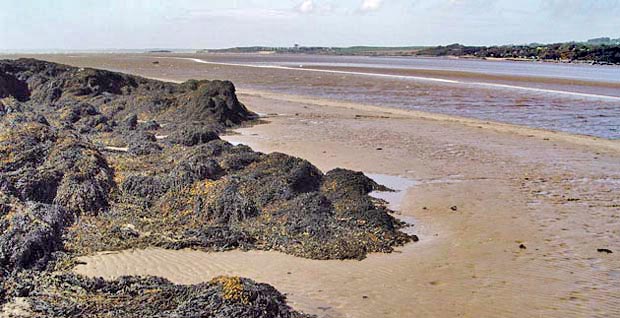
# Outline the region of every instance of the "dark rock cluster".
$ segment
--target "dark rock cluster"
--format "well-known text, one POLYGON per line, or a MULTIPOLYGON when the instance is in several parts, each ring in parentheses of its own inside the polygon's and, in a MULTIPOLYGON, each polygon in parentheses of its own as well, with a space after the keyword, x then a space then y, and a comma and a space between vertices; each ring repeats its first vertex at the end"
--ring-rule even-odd
POLYGON ((16 296, 27 297, 29 306, 37 315, 48 317, 70 317, 86 315, 90 317, 165 316, 192 317, 301 317, 285 305, 284 297, 268 286, 237 278, 226 278, 195 286, 177 286, 158 278, 123 278, 116 281, 93 280, 65 273, 70 267, 64 266, 77 256, 99 251, 156 246, 173 249, 196 248, 207 250, 246 249, 272 249, 303 257, 319 259, 361 259, 371 252, 390 252, 394 246, 408 242, 412 238, 397 230, 401 225, 382 204, 367 195, 374 190, 388 190, 360 173, 337 168, 324 174, 307 161, 279 153, 263 154, 242 145, 234 146, 220 139, 218 133, 224 129, 248 122, 257 117, 238 101, 232 83, 220 81, 190 81, 180 84, 166 83, 108 71, 84 69, 29 59, 0 61, 0 279, 0 305, 16 296))
POLYGON ((162 278, 150 277, 122 277, 116 280, 91 279, 69 273, 65 274, 50 275, 37 280, 29 298, 30 304, 28 309, 30 317, 48 317, 52 318, 79 317, 204 317, 224 318, 233 317, 264 318, 298 318, 311 317, 292 310, 286 303, 285 297, 271 286, 254 282, 248 279, 236 277, 218 277, 208 282, 190 286, 176 285, 162 278))
POLYGON ((370 252, 390 252, 394 245, 401 245, 409 240, 408 236, 398 231, 399 223, 368 195, 370 191, 384 189, 362 174, 340 169, 324 174, 307 161, 279 153, 265 154, 258 153, 245 146, 232 146, 219 138, 197 146, 185 148, 183 155, 165 160, 170 165, 156 173, 148 167, 133 167, 119 181, 118 203, 95 218, 84 219, 70 233, 71 239, 67 242, 82 253, 99 250, 120 249, 135 247, 157 246, 176 249, 191 247, 209 250, 222 250, 234 248, 255 249, 272 249, 303 257, 318 259, 360 259, 370 252), (129 225, 133 231, 129 234, 121 229, 129 225))
POLYGON ((7 115, 0 121, 0 177, 1 191, 6 195, 12 196, 23 202, 37 202, 61 206, 70 212, 95 214, 108 206, 108 195, 113 186, 113 172, 104 157, 94 145, 78 133, 68 130, 60 130, 48 124, 44 117, 39 120, 21 114, 7 115))

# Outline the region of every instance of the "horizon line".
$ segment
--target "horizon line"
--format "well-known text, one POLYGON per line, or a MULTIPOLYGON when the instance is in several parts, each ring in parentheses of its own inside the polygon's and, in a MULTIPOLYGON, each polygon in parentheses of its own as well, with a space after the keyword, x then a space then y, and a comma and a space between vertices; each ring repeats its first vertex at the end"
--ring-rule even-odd
MULTIPOLYGON (((10 53, 40 53, 63 52, 69 53, 76 52, 95 52, 130 51, 146 51, 165 50, 176 51, 221 50, 239 48, 264 47, 265 48, 293 48, 297 44, 288 46, 278 45, 268 45, 254 44, 219 47, 202 48, 180 47, 148 47, 132 48, 128 47, 122 48, 34 48, 22 48, 0 49, 0 52, 5 54, 10 53)), ((485 45, 467 44, 456 42, 444 44, 424 45, 407 44, 395 45, 357 44, 353 45, 299 45, 299 47, 313 48, 345 48, 362 47, 385 48, 398 48, 417 47, 424 48, 455 45, 455 44, 472 47, 477 47, 526 46, 534 44, 550 45, 554 44, 575 43, 588 43, 588 41, 603 38, 608 38, 612 41, 620 41, 620 36, 616 38, 609 36, 603 36, 584 40, 575 40, 543 43, 545 42, 511 43, 485 45)))

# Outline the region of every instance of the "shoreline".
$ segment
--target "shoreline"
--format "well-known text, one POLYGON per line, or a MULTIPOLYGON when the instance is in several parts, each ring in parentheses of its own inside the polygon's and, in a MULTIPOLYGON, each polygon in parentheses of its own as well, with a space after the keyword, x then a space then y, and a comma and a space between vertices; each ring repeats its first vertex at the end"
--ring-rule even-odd
MULTIPOLYGON (((616 100, 620 101, 620 96, 595 94, 531 87, 488 82, 469 82, 456 79, 451 79, 435 77, 427 77, 411 75, 395 74, 371 72, 364 68, 348 67, 321 67, 320 65, 315 67, 295 67, 272 65, 259 65, 232 63, 213 62, 195 58, 173 57, 162 57, 160 56, 156 58, 170 58, 183 59, 203 64, 225 66, 295 71, 349 75, 377 77, 384 78, 407 79, 418 81, 448 84, 467 85, 492 88, 509 89, 523 91, 580 97, 604 100, 616 100)), ((607 86, 620 88, 620 83, 607 83, 559 79, 552 79, 557 82, 566 82, 574 84, 578 82, 586 86, 607 86)), ((442 74, 458 74, 471 76, 475 74, 489 78, 501 78, 506 76, 491 75, 480 73, 473 73, 449 71, 442 74)), ((443 72, 435 71, 425 71, 415 70, 414 73, 441 74, 443 72)), ((532 77, 530 80, 536 79, 541 82, 548 81, 550 79, 532 77)), ((523 81, 525 78, 517 77, 513 77, 518 81, 523 81)))
MULTIPOLYGON (((619 67, 620 63, 615 63, 599 62, 595 60, 571 60, 537 59, 521 57, 482 57, 471 55, 429 55, 407 54, 344 54, 312 53, 302 52, 298 53, 290 52, 265 51, 243 52, 229 51, 231 52, 222 51, 218 52, 217 50, 211 51, 207 50, 203 52, 202 50, 197 50, 193 53, 187 52, 176 52, 172 51, 166 53, 175 54, 182 53, 187 54, 206 55, 210 54, 215 55, 238 54, 239 55, 289 55, 293 56, 297 55, 308 56, 322 56, 365 57, 394 58, 416 58, 439 59, 461 59, 487 61, 493 62, 498 61, 541 63, 577 65, 606 66, 619 67)), ((142 52, 145 54, 155 54, 158 52, 142 52)))
POLYGON ((391 114, 413 118, 439 121, 452 122, 473 127, 490 129, 496 131, 507 132, 527 136, 533 136, 544 138, 548 138, 555 137, 581 145, 588 145, 605 148, 615 151, 620 151, 620 140, 609 139, 593 136, 551 130, 488 120, 483 120, 474 118, 413 110, 401 109, 392 107, 380 106, 351 102, 318 98, 310 96, 283 94, 259 90, 242 89, 237 92, 241 95, 263 97, 275 100, 289 101, 322 106, 336 107, 354 110, 369 111, 379 114, 391 114))
POLYGON ((577 92, 553 89, 548 89, 526 86, 511 85, 510 83, 543 83, 561 85, 578 85, 586 87, 596 87, 613 89, 620 88, 620 82, 609 82, 586 80, 571 78, 535 76, 511 75, 454 70, 424 69, 413 68, 409 69, 396 69, 356 66, 333 66, 315 65, 307 67, 302 64, 298 67, 275 65, 260 65, 224 62, 208 61, 194 57, 197 55, 187 55, 190 57, 168 56, 153 56, 153 58, 186 60, 203 64, 221 66, 282 70, 335 74, 365 76, 373 76, 383 78, 408 79, 425 82, 432 82, 450 84, 470 85, 493 88, 501 88, 564 95, 606 100, 620 100, 620 96, 577 92), (463 79, 475 79, 478 78, 490 81, 468 81, 463 79))
MULTIPOLYGON (((262 97, 275 100, 295 102, 320 106, 326 106, 354 110, 375 112, 377 116, 392 115, 396 115, 416 119, 451 122, 472 127, 488 129, 500 132, 508 132, 528 137, 551 138, 557 138, 580 145, 604 148, 610 150, 620 152, 620 140, 614 139, 610 139, 588 135, 572 133, 528 126, 474 118, 415 110, 384 106, 380 106, 339 100, 322 98, 317 98, 313 96, 296 95, 273 92, 265 90, 245 89, 237 89, 238 96, 249 96, 262 97)), ((175 83, 182 83, 183 81, 162 77, 151 77, 145 76, 145 78, 175 83)))
POLYGON ((470 55, 444 55, 440 56, 426 55, 370 54, 366 55, 360 54, 323 54, 301 53, 267 51, 245 52, 223 52, 211 51, 203 52, 199 49, 178 50, 164 51, 152 51, 137 49, 135 50, 124 51, 106 50, 78 51, 0 51, 0 56, 5 56, 10 57, 14 56, 57 55, 87 55, 98 54, 121 55, 147 55, 166 54, 173 55, 177 54, 190 55, 212 55, 216 56, 235 55, 246 56, 257 55, 301 56, 321 56, 344 57, 368 57, 387 58, 440 59, 454 59, 473 60, 493 62, 500 62, 504 61, 522 63, 534 63, 557 64, 586 66, 605 67, 620 67, 620 63, 603 63, 592 60, 562 60, 521 58, 513 57, 481 57, 470 55))
MULTIPOLYGON (((264 97, 269 99, 311 104, 319 106, 328 106, 354 110, 369 111, 379 114, 390 114, 414 118, 440 121, 453 122, 469 126, 513 133, 530 137, 550 138, 555 137, 581 145, 590 145, 596 147, 600 147, 615 151, 620 151, 620 140, 603 138, 595 136, 572 133, 528 126, 474 118, 415 110, 384 106, 380 106, 347 101, 323 98, 318 98, 313 96, 297 95, 273 92, 265 90, 245 89, 237 89, 237 94, 241 96, 245 95, 249 96, 264 97)), ((151 77, 145 76, 145 78, 176 83, 182 83, 183 81, 162 77, 151 77)))

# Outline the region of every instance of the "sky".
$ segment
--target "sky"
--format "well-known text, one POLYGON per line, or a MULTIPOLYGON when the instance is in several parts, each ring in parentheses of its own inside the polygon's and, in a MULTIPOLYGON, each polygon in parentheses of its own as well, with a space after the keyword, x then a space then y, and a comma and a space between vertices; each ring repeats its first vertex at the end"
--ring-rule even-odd
POLYGON ((291 46, 296 43, 307 46, 341 46, 364 45, 388 46, 433 45, 456 43, 475 45, 546 43, 588 39, 603 36, 620 38, 620 0, 338 0, 168 0, 0 0, 0 50, 86 50, 109 49, 182 48, 194 49, 260 45, 271 46, 291 46))

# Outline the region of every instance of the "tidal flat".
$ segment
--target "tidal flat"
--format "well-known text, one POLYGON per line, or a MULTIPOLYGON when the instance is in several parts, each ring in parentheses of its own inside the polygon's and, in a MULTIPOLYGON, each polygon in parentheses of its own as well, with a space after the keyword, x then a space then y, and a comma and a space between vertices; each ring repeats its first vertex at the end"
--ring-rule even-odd
MULTIPOLYGON (((249 85, 243 78, 263 78, 283 87, 297 80, 301 83, 319 82, 325 78, 299 76, 284 70, 267 77, 260 69, 218 65, 204 65, 187 60, 171 59, 165 61, 151 55, 81 55, 77 57, 55 55, 44 58, 73 65, 104 68, 173 81, 220 78, 225 74, 239 78, 238 97, 251 111, 264 114, 261 124, 233 129, 239 134, 222 136, 264 153, 279 152, 309 160, 323 173, 338 167, 371 173, 405 177, 417 182, 404 195, 398 214, 416 220, 415 232, 420 241, 397 247, 391 254, 371 253, 363 260, 310 260, 272 251, 212 251, 143 249, 85 256, 75 272, 112 279, 124 275, 158 275, 181 285, 205 282, 220 274, 243 276, 272 285, 287 296, 289 303, 297 310, 323 317, 493 316, 606 317, 618 315, 620 297, 618 269, 620 240, 619 223, 620 145, 614 140, 461 116, 387 107, 380 101, 357 102, 335 96, 318 96, 249 85)), ((342 75, 326 80, 368 83, 342 75)))

